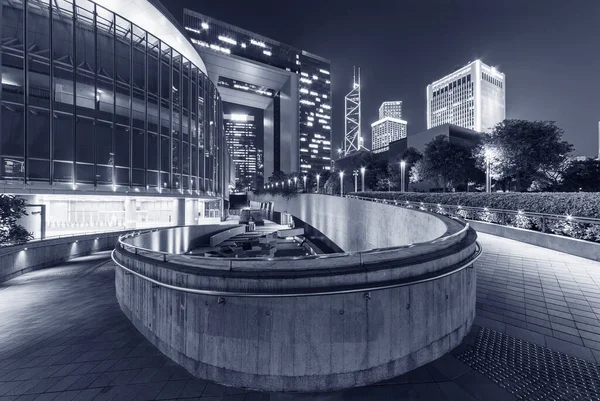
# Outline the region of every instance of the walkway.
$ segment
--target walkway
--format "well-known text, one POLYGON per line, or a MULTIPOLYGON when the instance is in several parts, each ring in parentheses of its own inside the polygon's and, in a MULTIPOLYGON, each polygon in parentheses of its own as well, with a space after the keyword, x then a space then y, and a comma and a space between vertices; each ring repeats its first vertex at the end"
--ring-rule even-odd
POLYGON ((480 240, 486 252, 478 264, 478 293, 477 324, 463 344, 451 353, 428 365, 395 379, 369 387, 322 394, 270 394, 227 388, 192 377, 165 357, 137 332, 121 312, 114 296, 114 269, 107 252, 75 260, 56 267, 26 274, 0 285, 0 401, 25 400, 144 400, 167 399, 243 401, 332 400, 477 400, 554 399, 559 400, 592 399, 600 389, 600 373, 596 364, 555 352, 534 344, 540 344, 591 360, 600 356, 591 337, 600 332, 600 264, 571 256, 488 235, 481 235, 480 240))

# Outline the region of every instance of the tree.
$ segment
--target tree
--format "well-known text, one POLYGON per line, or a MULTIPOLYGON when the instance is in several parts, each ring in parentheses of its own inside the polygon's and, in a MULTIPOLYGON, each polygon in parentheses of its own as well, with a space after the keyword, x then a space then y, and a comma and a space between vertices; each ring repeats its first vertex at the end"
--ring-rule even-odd
POLYGON ((388 167, 388 171, 394 187, 399 188, 401 187, 401 162, 404 161, 405 163, 405 186, 408 183, 414 181, 410 181, 411 171, 417 162, 423 159, 423 154, 413 147, 409 147, 401 154, 397 156, 395 162, 390 164, 388 167))
POLYGON ((421 173, 424 179, 431 179, 437 181, 444 191, 450 186, 466 183, 474 173, 475 167, 475 160, 470 149, 450 141, 448 137, 440 134, 427 144, 424 153, 423 160, 424 164, 421 173))
POLYGON ((563 180, 559 189, 568 192, 574 191, 595 192, 600 192, 600 159, 595 160, 591 159, 583 161, 573 161, 566 169, 563 176, 563 180))
POLYGON ((27 215, 25 207, 25 200, 12 195, 0 194, 0 246, 24 243, 32 239, 33 235, 22 226, 18 224, 18 220, 22 217, 27 215))
POLYGON ((477 155, 479 165, 485 172, 486 160, 491 159, 492 176, 496 176, 506 190, 510 190, 510 183, 514 182, 516 191, 525 191, 536 180, 547 185, 558 185, 566 168, 568 160, 574 146, 562 139, 563 131, 552 121, 532 121, 508 119, 495 126, 491 134, 484 136, 483 143, 477 155))

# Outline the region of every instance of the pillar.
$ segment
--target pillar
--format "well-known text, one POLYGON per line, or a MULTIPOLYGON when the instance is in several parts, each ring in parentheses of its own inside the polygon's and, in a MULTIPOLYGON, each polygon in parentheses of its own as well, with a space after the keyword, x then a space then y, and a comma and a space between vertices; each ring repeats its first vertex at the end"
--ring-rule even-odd
POLYGON ((125 229, 135 229, 137 224, 136 202, 136 198, 128 198, 124 201, 125 217, 125 229))
POLYGON ((184 198, 177 198, 175 201, 175 225, 180 226, 182 226, 186 224, 186 218, 185 220, 186 212, 185 214, 186 204, 186 199, 184 198))

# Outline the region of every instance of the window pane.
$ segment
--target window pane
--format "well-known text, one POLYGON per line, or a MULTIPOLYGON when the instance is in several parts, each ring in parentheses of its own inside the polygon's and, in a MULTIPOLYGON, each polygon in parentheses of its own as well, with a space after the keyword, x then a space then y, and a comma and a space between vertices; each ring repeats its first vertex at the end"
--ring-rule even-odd
POLYGON ((74 144, 73 125, 73 118, 71 114, 59 113, 54 113, 53 122, 54 120, 54 160, 74 161, 73 146, 64 146, 67 144, 74 144))
POLYGON ((28 157, 48 159, 50 158, 50 151, 49 132, 50 124, 49 113, 47 110, 30 108, 28 124, 28 157))

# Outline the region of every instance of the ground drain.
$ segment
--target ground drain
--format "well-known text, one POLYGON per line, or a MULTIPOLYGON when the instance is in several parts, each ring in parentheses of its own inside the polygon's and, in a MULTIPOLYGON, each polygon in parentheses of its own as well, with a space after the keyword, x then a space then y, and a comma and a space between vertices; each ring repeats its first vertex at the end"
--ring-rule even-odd
POLYGON ((600 400, 600 367, 593 363, 561 353, 485 328, 480 328, 477 334, 476 345, 455 356, 461 361, 490 379, 504 388, 520 400, 563 400, 567 401, 582 400, 600 400))

